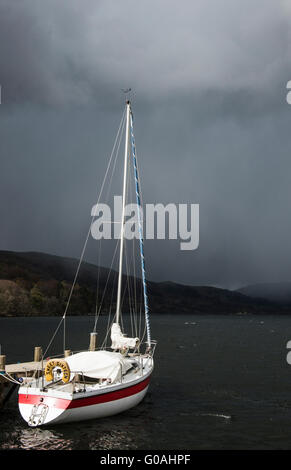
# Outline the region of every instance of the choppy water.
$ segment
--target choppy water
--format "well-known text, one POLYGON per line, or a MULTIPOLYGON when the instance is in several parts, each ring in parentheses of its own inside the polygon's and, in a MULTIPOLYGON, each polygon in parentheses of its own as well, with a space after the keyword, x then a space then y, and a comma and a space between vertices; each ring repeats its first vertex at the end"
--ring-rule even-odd
MULTIPOLYGON (((155 369, 149 392, 143 402, 137 407, 123 414, 105 419, 43 428, 29 428, 18 413, 16 393, 0 415, 0 449, 77 449, 81 450, 138 449, 152 450, 165 449, 291 449, 291 368, 286 361, 287 350, 286 345, 291 336, 291 318, 279 316, 231 316, 152 315, 153 338, 159 340, 155 358, 155 369)), ((0 341, 3 353, 7 354, 9 362, 31 360, 35 344, 45 346, 58 321, 52 318, 0 318, 0 341)), ((92 325, 92 318, 77 317, 69 319, 68 348, 79 349, 87 347, 89 339, 88 334, 92 325)))

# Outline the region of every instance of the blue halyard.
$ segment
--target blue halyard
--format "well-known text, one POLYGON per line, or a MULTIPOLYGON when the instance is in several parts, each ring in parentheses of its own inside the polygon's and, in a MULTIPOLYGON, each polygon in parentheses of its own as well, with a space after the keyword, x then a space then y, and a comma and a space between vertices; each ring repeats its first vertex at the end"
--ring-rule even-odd
POLYGON ((149 318, 149 311, 147 289, 145 270, 144 251, 143 233, 143 229, 141 217, 141 204, 139 184, 139 179, 137 166, 135 142, 133 130, 133 117, 131 112, 130 114, 130 123, 131 145, 132 153, 135 179, 136 201, 137 201, 138 213, 139 240, 140 246, 141 266, 143 286, 144 301, 145 313, 145 318, 147 330, 147 343, 149 348, 151 345, 151 338, 149 318))

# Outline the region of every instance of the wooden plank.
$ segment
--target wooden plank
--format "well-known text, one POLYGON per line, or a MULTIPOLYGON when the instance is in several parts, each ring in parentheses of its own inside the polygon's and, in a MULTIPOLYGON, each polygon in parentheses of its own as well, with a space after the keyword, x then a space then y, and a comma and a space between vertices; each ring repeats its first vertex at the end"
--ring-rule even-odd
POLYGON ((10 374, 18 374, 20 373, 25 374, 25 372, 33 372, 42 368, 42 364, 44 368, 45 366, 48 361, 43 361, 43 365, 41 362, 36 362, 32 361, 32 362, 19 363, 6 365, 5 367, 5 371, 10 374))

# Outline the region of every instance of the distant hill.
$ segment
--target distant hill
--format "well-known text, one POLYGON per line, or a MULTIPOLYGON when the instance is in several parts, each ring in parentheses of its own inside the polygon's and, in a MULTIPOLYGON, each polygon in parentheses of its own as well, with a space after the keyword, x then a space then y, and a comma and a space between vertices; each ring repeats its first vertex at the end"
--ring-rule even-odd
POLYGON ((278 283, 265 283, 246 286, 235 291, 248 296, 252 298, 261 299, 267 300, 278 304, 285 305, 291 305, 291 282, 282 282, 278 283))
MULTIPOLYGON (((64 311, 79 260, 34 252, 22 252, 0 251, 0 316, 61 315, 64 311)), ((277 304, 265 298, 259 299, 254 296, 240 292, 205 286, 190 286, 182 285, 171 282, 148 282, 150 310, 154 313, 234 314, 291 313, 290 305, 277 304)), ((75 315, 95 313, 96 300, 96 284, 99 272, 99 301, 103 298, 101 313, 107 314, 111 304, 113 309, 116 296, 116 289, 117 273, 106 268, 99 268, 92 264, 83 261, 71 300, 68 314, 75 315)), ((129 307, 128 296, 124 296, 123 311, 128 313, 129 307)), ((124 277, 123 284, 126 288, 133 282, 132 277, 129 284, 124 277)), ((142 294, 140 287, 138 292, 142 294)))

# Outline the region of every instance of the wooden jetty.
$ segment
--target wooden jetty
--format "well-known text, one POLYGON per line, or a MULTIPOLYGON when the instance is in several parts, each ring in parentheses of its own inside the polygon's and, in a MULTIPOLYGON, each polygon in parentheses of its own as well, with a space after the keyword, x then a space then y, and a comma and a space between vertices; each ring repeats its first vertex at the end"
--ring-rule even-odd
MULTIPOLYGON (((32 377, 36 372, 44 369, 48 361, 49 360, 42 360, 42 348, 38 346, 34 348, 34 357, 33 361, 13 364, 6 364, 6 355, 0 355, 0 410, 7 402, 20 382, 19 379, 22 377, 32 377)), ((96 345, 97 333, 90 333, 90 340, 89 351, 96 351, 96 345)), ((64 359, 72 354, 71 350, 64 350, 64 359)))
MULTIPOLYGON (((34 375, 38 370, 42 370, 46 366, 47 361, 42 361, 41 358, 42 352, 41 347, 34 347, 34 360, 30 362, 17 363, 13 364, 6 364, 6 355, 0 355, 0 408, 3 408, 13 393, 17 385, 18 380, 22 377, 30 377, 34 375)), ((68 356, 69 351, 66 351, 66 352, 68 356)))

